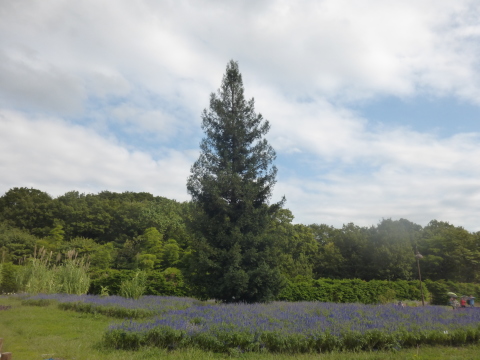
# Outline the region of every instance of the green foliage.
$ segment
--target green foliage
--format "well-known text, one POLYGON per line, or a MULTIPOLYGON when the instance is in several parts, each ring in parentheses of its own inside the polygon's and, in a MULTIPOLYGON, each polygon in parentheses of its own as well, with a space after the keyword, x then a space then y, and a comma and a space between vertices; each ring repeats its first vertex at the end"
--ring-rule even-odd
POLYGON ((138 265, 140 269, 148 271, 149 270, 153 270, 155 265, 156 259, 157 259, 155 255, 149 254, 138 254, 138 265))
POLYGON ((71 250, 66 254, 66 258, 61 266, 56 266, 56 280, 59 284, 59 288, 58 292, 63 293, 81 295, 87 293, 90 285, 90 277, 88 274, 88 269, 89 265, 84 258, 78 258, 75 250, 71 250))
MULTIPOLYGON (((94 304, 81 302, 65 302, 63 303, 58 303, 58 308, 64 310, 69 310, 78 312, 83 313, 95 314, 99 314, 111 317, 123 319, 139 319, 151 317, 155 315, 155 312, 148 310, 139 308, 137 309, 130 309, 117 306, 102 306, 94 304)), ((29 301, 36 301, 34 300, 26 300, 29 301)))
POLYGON ((32 255, 34 251, 35 245, 38 240, 38 238, 28 233, 27 231, 12 227, 5 222, 0 223, 0 254, 3 262, 14 262, 12 263, 17 264, 23 259, 32 255))
POLYGON ((379 303, 384 304, 392 303, 396 298, 396 291, 393 289, 387 289, 384 293, 378 296, 378 299, 379 303))
POLYGON ((46 307, 52 305, 50 304, 56 303, 56 301, 51 299, 24 299, 26 300, 22 300, 22 305, 27 306, 33 306, 46 307))
POLYGON ((177 243, 174 239, 169 239, 164 246, 163 251, 163 260, 162 265, 163 268, 174 267, 179 261, 180 260, 181 250, 177 243))
POLYGON ((16 280, 17 276, 17 271, 19 267, 18 265, 15 265, 10 262, 2 264, 1 268, 2 276, 1 274, 2 280, 0 283, 0 293, 14 293, 18 291, 18 285, 16 280))
POLYGON ((447 294, 449 292, 453 292, 460 296, 464 295, 478 297, 480 294, 480 284, 470 283, 459 283, 451 281, 443 281, 445 280, 436 281, 426 280, 425 284, 428 290, 431 294, 431 303, 435 305, 446 305, 448 301, 449 297, 447 294))
POLYGON ((101 294, 102 288, 108 288, 111 295, 120 295, 120 287, 122 282, 129 280, 134 276, 134 270, 129 270, 106 269, 104 270, 94 270, 90 273, 91 277, 91 282, 88 294, 101 294))
POLYGON ((270 225, 268 231, 271 236, 276 239, 275 244, 282 274, 291 280, 300 277, 312 279, 313 275, 312 265, 315 260, 315 256, 318 251, 318 245, 314 238, 312 230, 308 227, 300 224, 292 224, 294 216, 289 209, 281 209, 276 214, 276 216, 270 225))
POLYGON ((209 110, 204 110, 202 117, 202 128, 206 134, 200 145, 201 154, 192 167, 190 176, 187 183, 187 188, 196 207, 192 225, 195 236, 193 244, 191 280, 202 295, 225 301, 241 301, 252 302, 273 300, 281 286, 282 277, 274 250, 274 239, 266 233, 271 220, 282 204, 268 205, 274 184, 277 170, 272 164, 276 154, 264 137, 269 129, 269 123, 259 114, 254 113, 254 100, 245 101, 242 78, 236 62, 230 61, 217 94, 211 93, 209 110))
POLYGON ((109 296, 110 294, 109 295, 109 290, 107 286, 101 286, 100 296, 103 297, 109 296))
POLYGON ((442 222, 433 220, 423 229, 421 238, 419 240, 419 251, 425 256, 422 260, 422 272, 425 278, 433 280, 450 280, 460 282, 480 282, 480 233, 470 233, 461 227, 456 227, 446 222, 442 222))
MULTIPOLYGON (((289 282, 279 295, 277 299, 287 301, 314 301, 329 302, 373 304, 391 302, 395 299, 398 300, 421 300, 421 294, 418 281, 407 281, 403 280, 391 281, 386 281, 376 280, 366 281, 357 279, 345 280, 320 279, 296 283, 289 282)), ((430 294, 428 290, 424 288, 425 299, 430 299, 430 294)))
POLYGON ((413 245, 420 233, 421 227, 407 220, 403 219, 396 221, 389 219, 383 219, 377 226, 370 229, 369 240, 365 255, 365 268, 370 277, 362 276, 366 279, 384 279, 388 280, 407 279, 412 278, 415 261, 413 254, 413 245))
POLYGON ((35 257, 29 258, 24 266, 19 267, 16 276, 16 286, 18 290, 32 294, 37 294, 41 293, 48 294, 58 293, 75 294, 79 295, 87 293, 90 285, 90 278, 87 273, 88 269, 88 265, 83 258, 78 258, 74 250, 67 253, 66 258, 62 264, 56 265, 51 265, 51 259, 52 253, 47 253, 45 249, 41 249, 35 257))
POLYGON ((69 242, 64 244, 63 249, 64 252, 68 252, 70 250, 75 250, 79 257, 84 258, 89 260, 90 268, 95 269, 107 269, 113 264, 115 250, 113 244, 114 243, 99 244, 92 239, 80 237, 76 237, 69 242))
MULTIPOLYGON (((182 271, 176 268, 169 268, 164 271, 155 270, 146 272, 145 289, 144 295, 184 296, 191 296, 191 291, 188 285, 185 281, 182 271)), ((102 294, 102 288, 107 288, 110 295, 121 295, 120 288, 122 282, 131 280, 135 275, 135 271, 129 270, 118 270, 110 269, 102 271, 96 271, 92 273, 91 285, 89 291, 90 294, 102 294)))
MULTIPOLYGON (((189 183, 194 189, 203 184, 205 191, 191 202, 182 203, 145 193, 117 193, 106 191, 96 194, 84 194, 73 191, 53 199, 46 193, 36 189, 13 188, 0 197, 0 253, 6 276, 0 283, 0 292, 20 291, 25 284, 17 284, 14 279, 23 276, 26 269, 15 267, 33 255, 35 246, 52 252, 48 270, 64 263, 53 264, 57 256, 73 249, 90 263, 89 272, 94 280, 89 291, 100 294, 102 285, 113 294, 119 294, 121 281, 128 280, 136 269, 147 271, 146 294, 195 295, 206 298, 217 297, 229 301, 247 297, 254 299, 273 299, 281 287, 283 277, 292 283, 307 282, 313 279, 416 280, 418 275, 414 254, 415 245, 424 257, 420 261, 422 278, 439 285, 429 285, 434 303, 445 304, 444 292, 477 293, 475 286, 456 285, 480 282, 480 232, 471 233, 460 227, 434 220, 423 228, 404 219, 397 220, 385 219, 370 228, 347 224, 338 229, 324 224, 306 226, 293 223, 293 214, 288 210, 266 204, 274 182, 272 162, 259 162, 266 166, 253 183, 246 181, 255 178, 253 170, 249 172, 257 157, 240 146, 235 169, 244 168, 244 173, 235 172, 232 157, 233 127, 233 112, 223 111, 221 105, 226 103, 221 91, 236 90, 243 95, 241 81, 232 89, 225 87, 226 78, 218 94, 213 96, 210 109, 204 113, 206 153, 213 171, 204 176, 193 171, 189 183), (184 281, 168 281, 163 271, 171 267, 180 269, 184 281), (250 201, 260 186, 258 179, 264 179, 265 191, 258 201, 250 201), (117 277, 99 279, 97 274, 112 274, 111 269, 128 271, 117 277), (233 198, 228 186, 230 181, 235 191, 246 196, 233 198), (228 125, 228 131, 222 132, 214 126, 228 125)), ((265 149, 270 149, 262 137, 266 121, 260 120, 254 133, 260 136, 251 145, 262 143, 265 149)), ((244 118, 253 123, 260 118, 253 112, 253 102, 243 101, 234 104, 244 104, 248 110, 244 118)), ((237 123, 241 140, 249 128, 237 123)), ((41 265, 36 264, 36 271, 41 272, 41 265)), ((41 280, 34 287, 42 287, 41 280)))
POLYGON ((297 334, 286 334, 274 331, 258 333, 243 332, 233 329, 229 331, 218 331, 214 329, 208 332, 194 332, 188 333, 184 330, 175 330, 169 327, 160 326, 145 332, 127 332, 123 330, 111 330, 104 333, 103 342, 106 347, 127 350, 137 350, 143 347, 149 346, 162 348, 177 349, 192 347, 199 348, 206 351, 221 352, 231 354, 249 352, 263 352, 297 354, 302 353, 320 353, 344 351, 377 351, 416 347, 423 345, 446 345, 461 346, 477 343, 480 339, 480 327, 464 329, 460 329, 447 333, 438 330, 421 332, 401 331, 390 333, 378 330, 371 330, 364 333, 349 331, 345 331, 340 336, 325 332, 313 333, 308 337, 297 334))
POLYGON ((17 273, 17 282, 19 290, 31 294, 43 293, 48 294, 57 293, 59 289, 59 285, 55 277, 55 270, 49 265, 52 253, 48 254, 45 249, 41 249, 38 255, 28 259, 25 265, 21 267, 17 273))
POLYGON ((146 281, 147 277, 146 272, 142 271, 137 271, 134 275, 132 279, 122 281, 120 288, 120 295, 126 298, 138 299, 145 293, 146 287, 146 281))
POLYGON ((53 226, 54 220, 51 207, 52 205, 52 199, 48 194, 36 189, 23 187, 21 188, 13 188, 6 192, 0 199, 0 221, 4 221, 11 226, 29 232, 34 235, 41 237, 47 236, 53 226))

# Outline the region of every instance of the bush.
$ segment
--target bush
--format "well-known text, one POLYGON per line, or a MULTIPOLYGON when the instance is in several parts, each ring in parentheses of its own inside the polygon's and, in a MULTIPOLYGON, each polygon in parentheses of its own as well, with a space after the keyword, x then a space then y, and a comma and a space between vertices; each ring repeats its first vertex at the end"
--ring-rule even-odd
MULTIPOLYGON (((356 279, 339 280, 325 279, 314 280, 296 283, 289 282, 285 288, 280 293, 277 299, 285 301, 319 301, 323 302, 356 303, 371 304, 391 302, 395 300, 421 300, 421 294, 418 281, 387 281, 377 280, 367 281, 356 279)), ((429 300, 430 294, 424 284, 424 293, 425 299, 429 300)))
POLYGON ((120 295, 126 298, 138 299, 145 293, 146 287, 146 275, 145 271, 137 271, 132 279, 123 281, 120 287, 120 295))
POLYGON ((0 284, 0 293, 14 293, 19 290, 18 285, 16 279, 17 275, 17 271, 19 267, 18 265, 15 265, 10 262, 8 263, 3 263, 1 272, 2 274, 2 280, 0 284))
POLYGON ((476 295, 480 294, 480 284, 466 283, 457 283, 450 281, 446 281, 442 280, 434 282, 426 279, 425 284, 431 294, 431 303, 435 305, 446 305, 448 300, 447 292, 453 292, 460 296, 461 295, 476 295))
MULTIPOLYGON (((180 269, 170 268, 164 271, 158 271, 154 270, 146 272, 145 295, 181 296, 190 296, 190 291, 183 279, 180 269)), ((89 290, 89 294, 101 294, 103 288, 108 288, 109 295, 120 295, 120 287, 122 282, 130 280, 134 277, 135 272, 131 270, 123 270, 107 269, 109 270, 96 271, 91 273, 91 282, 89 290)))

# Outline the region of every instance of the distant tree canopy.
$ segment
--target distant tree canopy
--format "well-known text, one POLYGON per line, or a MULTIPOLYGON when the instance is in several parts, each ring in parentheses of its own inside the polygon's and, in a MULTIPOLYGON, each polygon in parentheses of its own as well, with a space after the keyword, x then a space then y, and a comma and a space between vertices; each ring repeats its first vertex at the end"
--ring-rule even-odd
MULTIPOLYGON (((193 281, 199 274, 198 254, 193 251, 198 233, 191 223, 197 216, 199 206, 189 202, 182 203, 144 193, 124 193, 102 192, 98 194, 83 194, 73 191, 55 198, 37 189, 13 188, 0 197, 0 262, 18 264, 34 253, 35 248, 44 247, 55 255, 75 248, 81 256, 88 256, 93 271, 109 269, 130 270, 139 269, 162 272, 169 268, 179 269, 194 288, 199 285, 193 281)), ((480 282, 480 232, 472 233, 446 222, 432 220, 425 228, 404 219, 397 220, 385 219, 371 227, 361 227, 351 223, 338 228, 323 224, 293 224, 293 214, 287 209, 279 209, 269 216, 267 228, 263 232, 263 239, 271 244, 269 250, 275 257, 275 265, 283 278, 292 281, 314 278, 381 280, 410 280, 418 278, 414 254, 415 245, 424 258, 420 260, 423 278, 433 280, 450 280, 460 282, 480 282)), ((205 219, 205 225, 212 223, 205 219)))

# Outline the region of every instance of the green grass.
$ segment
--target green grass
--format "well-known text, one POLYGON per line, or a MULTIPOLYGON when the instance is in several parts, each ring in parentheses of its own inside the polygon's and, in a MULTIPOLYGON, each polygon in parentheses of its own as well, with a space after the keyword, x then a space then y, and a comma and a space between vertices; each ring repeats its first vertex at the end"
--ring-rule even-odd
POLYGON ((327 360, 354 359, 365 360, 369 359, 378 360, 388 359, 397 360, 411 360, 415 359, 427 360, 450 359, 479 359, 480 346, 472 346, 459 348, 439 347, 421 347, 417 349, 402 350, 395 353, 388 352, 340 353, 297 355, 274 354, 245 354, 233 355, 217 354, 196 349, 183 350, 169 352, 161 349, 143 349, 135 352, 103 349, 100 344, 104 331, 111 323, 121 321, 103 315, 95 314, 84 314, 72 311, 65 311, 58 309, 54 303, 43 307, 26 305, 22 305, 21 300, 4 297, 0 297, 0 305, 11 305, 10 309, 0 311, 0 335, 4 340, 3 352, 12 352, 14 360, 42 360, 50 357, 68 360, 80 359, 95 360, 167 359, 178 360, 228 359, 291 360, 296 359, 305 360, 310 359, 327 360))

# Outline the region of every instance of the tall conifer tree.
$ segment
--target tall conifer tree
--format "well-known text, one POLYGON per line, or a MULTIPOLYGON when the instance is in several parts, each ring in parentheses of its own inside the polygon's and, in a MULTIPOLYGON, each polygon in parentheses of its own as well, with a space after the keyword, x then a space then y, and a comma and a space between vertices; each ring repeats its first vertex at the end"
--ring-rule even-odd
POLYGON ((254 99, 245 101, 242 77, 239 71, 237 62, 229 61, 219 92, 211 94, 209 111, 205 109, 202 115, 202 128, 206 135, 200 144, 201 154, 192 167, 187 186, 198 211, 194 221, 197 237, 194 243, 193 264, 193 282, 206 296, 228 302, 235 301, 258 302, 272 300, 280 289, 282 281, 272 240, 267 234, 266 230, 270 222, 282 205, 284 200, 273 205, 269 204, 277 170, 272 164, 276 154, 264 137, 269 129, 269 124, 260 114, 256 114, 254 108, 254 99))

